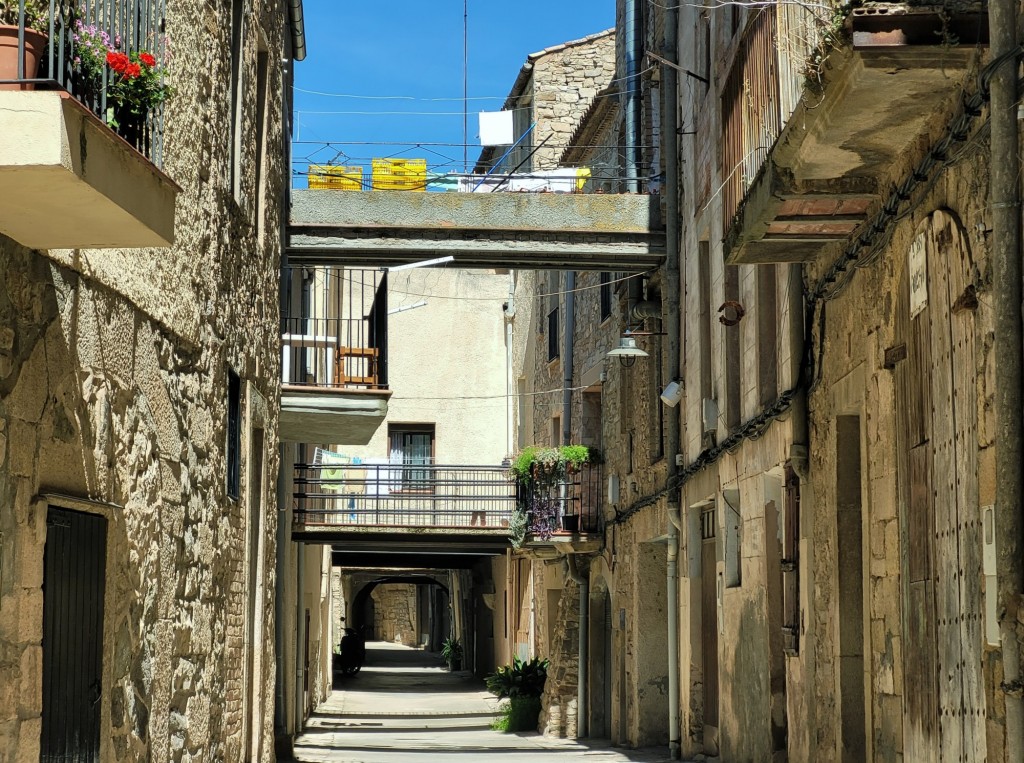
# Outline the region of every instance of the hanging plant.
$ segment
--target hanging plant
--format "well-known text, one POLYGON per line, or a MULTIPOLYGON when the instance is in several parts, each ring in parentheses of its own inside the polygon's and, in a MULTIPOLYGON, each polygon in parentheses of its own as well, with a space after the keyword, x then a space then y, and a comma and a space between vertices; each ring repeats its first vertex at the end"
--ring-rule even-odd
POLYGON ((559 493, 560 486, 572 475, 578 472, 587 465, 601 462, 598 450, 582 445, 567 445, 558 447, 529 446, 519 453, 510 466, 509 477, 515 481, 517 486, 516 509, 509 523, 509 534, 515 547, 519 547, 527 533, 541 540, 547 540, 557 530, 561 514, 563 497, 559 493))

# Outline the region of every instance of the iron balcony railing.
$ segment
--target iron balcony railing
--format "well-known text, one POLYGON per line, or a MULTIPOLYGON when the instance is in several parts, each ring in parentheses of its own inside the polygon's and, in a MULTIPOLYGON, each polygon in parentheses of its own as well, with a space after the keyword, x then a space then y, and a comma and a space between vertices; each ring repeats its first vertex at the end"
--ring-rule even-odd
POLYGON ((507 529, 515 504, 515 487, 508 477, 508 468, 503 466, 445 465, 413 463, 353 464, 349 463, 323 464, 297 464, 294 476, 294 516, 296 525, 333 525, 369 527, 507 529))
POLYGON ((8 41, 16 50, 16 71, 0 75, 0 90, 61 89, 68 92, 158 166, 163 166, 163 100, 170 93, 164 82, 168 52, 165 31, 165 0, 9 0, 5 4, 13 14, 12 35, 5 39, 0 33, 0 47, 8 41), (139 104, 140 98, 151 105, 143 109, 129 107, 129 102, 139 104))
POLYGON ((517 505, 527 511, 527 534, 542 539, 561 532, 580 533, 597 533, 601 531, 602 507, 602 470, 599 464, 588 464, 566 477, 564 481, 548 488, 531 490, 517 484, 517 505))
POLYGON ((285 281, 288 297, 282 315, 282 381, 286 384, 336 388, 387 389, 387 294, 386 271, 341 268, 296 266, 285 268, 285 281))

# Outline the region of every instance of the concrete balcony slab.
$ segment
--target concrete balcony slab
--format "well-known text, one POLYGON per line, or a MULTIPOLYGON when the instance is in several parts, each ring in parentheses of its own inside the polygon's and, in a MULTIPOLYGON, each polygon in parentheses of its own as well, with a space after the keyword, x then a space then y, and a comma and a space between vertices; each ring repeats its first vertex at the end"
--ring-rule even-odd
MULTIPOLYGON (((977 47, 988 40, 962 37, 957 45, 944 43, 931 27, 940 23, 934 9, 887 6, 884 13, 875 9, 867 17, 856 11, 850 22, 854 44, 831 52, 822 75, 820 91, 807 91, 748 190, 724 239, 727 263, 803 262, 815 257, 828 242, 847 240, 877 202, 888 172, 909 151, 914 150, 937 116, 945 114, 961 95, 962 80, 978 59, 977 47)), ((962 31, 987 27, 978 14, 970 14, 973 21, 954 25, 962 31)))
POLYGON ((170 247, 174 241, 175 199, 181 188, 65 91, 6 91, 0 93, 0 207, 0 232, 29 248, 42 249, 170 247))
POLYGON ((366 445, 386 418, 391 390, 368 390, 290 385, 283 385, 281 395, 281 410, 279 436, 280 442, 356 445, 366 445))

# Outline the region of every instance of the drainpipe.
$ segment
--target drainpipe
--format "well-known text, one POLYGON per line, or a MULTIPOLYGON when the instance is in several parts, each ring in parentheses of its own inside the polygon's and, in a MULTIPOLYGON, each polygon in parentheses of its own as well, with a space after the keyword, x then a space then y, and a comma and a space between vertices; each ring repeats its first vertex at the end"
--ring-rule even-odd
POLYGON ((586 699, 587 693, 589 658, 589 580, 578 571, 575 554, 568 554, 566 558, 566 569, 570 577, 579 587, 580 603, 579 608, 578 645, 579 664, 578 669, 577 692, 577 738, 583 738, 587 736, 587 708, 586 699))
MULTIPOLYGON (((664 66, 662 72, 664 139, 666 230, 666 256, 664 280, 667 348, 666 378, 673 381, 681 380, 680 265, 679 164, 678 127, 678 74, 674 66, 664 66)), ((669 707, 668 713, 670 758, 674 760, 680 757, 679 621, 678 614, 678 560, 680 528, 680 489, 675 487, 678 474, 677 455, 681 453, 681 412, 685 406, 670 409, 666 424, 667 474, 668 533, 666 578, 668 630, 669 707)), ((665 12, 663 56, 671 63, 677 63, 678 5, 671 2, 665 12)))
POLYGON ((638 193, 640 130, 640 119, 641 105, 640 101, 638 57, 640 53, 639 36, 639 4, 642 0, 625 0, 625 48, 624 52, 625 64, 624 112, 625 152, 625 189, 627 193, 638 193))
POLYGON ((304 546, 303 542, 297 542, 295 546, 297 563, 296 582, 297 586, 296 609, 296 631, 297 635, 295 661, 296 666, 295 707, 295 724, 294 733, 296 738, 302 733, 304 722, 305 703, 304 690, 305 668, 304 662, 306 638, 305 629, 304 596, 304 546))
POLYGON ((285 578, 282 573, 287 554, 288 517, 284 474, 285 464, 289 464, 288 446, 281 444, 279 448, 279 470, 277 484, 277 496, 276 559, 277 573, 275 581, 275 635, 276 669, 275 738, 283 741, 287 736, 287 715, 285 705, 285 697, 286 657, 284 648, 285 638, 284 622, 285 618, 285 578))
MULTIPOLYGON (((993 316, 996 358, 995 371, 996 470, 995 483, 998 593, 1006 718, 1006 760, 1024 760, 1024 708, 1021 695, 1020 646, 1017 635, 1018 615, 1024 583, 1024 563, 1022 501, 1024 494, 1024 421, 1022 417, 1022 379, 1024 375, 1024 328, 1021 313, 1022 308, 1019 174, 1021 170, 1017 116, 1017 83, 1018 55, 1013 55, 995 70, 991 83, 991 176, 993 316)), ((990 0, 989 11, 991 58, 1009 55, 1016 47, 1017 18, 1014 0, 990 0)))
POLYGON ((563 375, 562 416, 562 444, 570 444, 572 440, 571 415, 572 393, 574 371, 574 361, 575 303, 576 271, 566 271, 564 341, 564 356, 562 360, 563 375))
POLYGON ((507 433, 506 455, 511 459, 513 454, 515 445, 514 426, 515 419, 516 383, 513 364, 513 323, 515 315, 515 278, 514 273, 510 271, 509 276, 509 292, 505 312, 507 381, 507 419, 506 423, 507 433))

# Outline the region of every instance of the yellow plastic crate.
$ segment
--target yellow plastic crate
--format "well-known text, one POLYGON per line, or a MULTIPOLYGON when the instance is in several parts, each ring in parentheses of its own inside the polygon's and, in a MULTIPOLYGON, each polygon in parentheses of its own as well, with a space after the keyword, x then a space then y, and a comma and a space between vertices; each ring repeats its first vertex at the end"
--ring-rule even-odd
POLYGON ((425 159, 372 159, 372 186, 374 190, 394 190, 425 191, 427 183, 427 163, 425 159))
POLYGON ((308 170, 308 188, 313 189, 320 189, 358 191, 363 189, 363 167, 354 166, 316 165, 310 164, 308 170))

